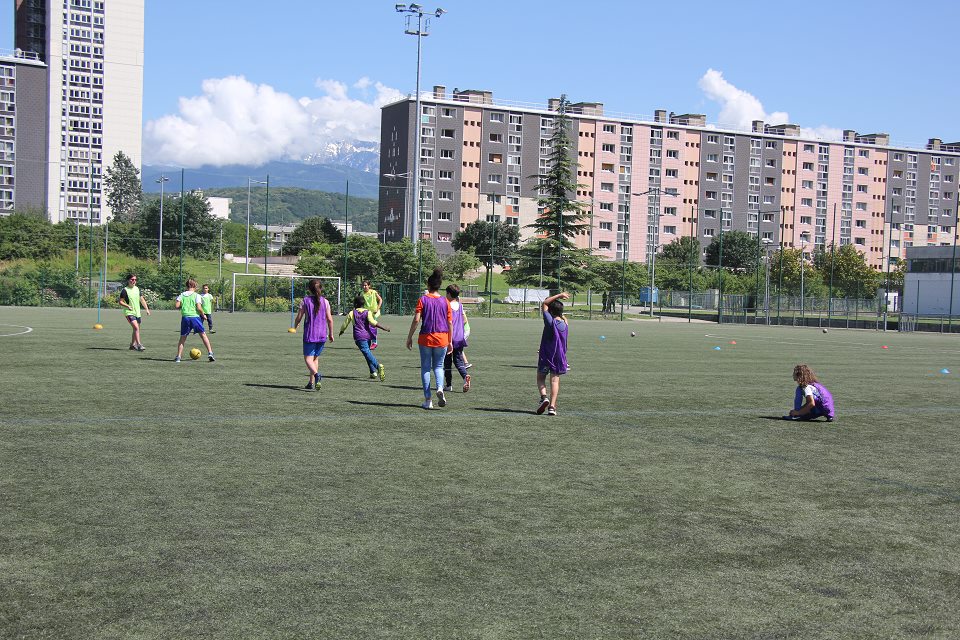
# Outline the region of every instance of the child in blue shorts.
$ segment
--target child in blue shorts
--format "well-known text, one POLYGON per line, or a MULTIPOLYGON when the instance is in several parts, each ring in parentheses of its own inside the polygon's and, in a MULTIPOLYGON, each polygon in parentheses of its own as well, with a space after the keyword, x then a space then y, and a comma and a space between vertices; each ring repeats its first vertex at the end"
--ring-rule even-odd
POLYGON ((197 282, 191 278, 186 283, 187 289, 177 297, 175 307, 181 310, 181 320, 180 337, 175 362, 180 362, 185 342, 191 331, 200 335, 201 340, 208 350, 208 360, 213 363, 215 360, 211 344, 204 330, 203 321, 202 299, 196 291, 197 282))

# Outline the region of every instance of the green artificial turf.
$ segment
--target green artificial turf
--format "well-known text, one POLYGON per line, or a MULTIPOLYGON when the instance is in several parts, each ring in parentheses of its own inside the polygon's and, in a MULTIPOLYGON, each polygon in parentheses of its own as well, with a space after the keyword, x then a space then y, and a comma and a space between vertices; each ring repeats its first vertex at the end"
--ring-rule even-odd
POLYGON ((474 389, 462 395, 458 375, 446 409, 422 411, 418 355, 403 348, 410 318, 385 317, 378 356, 387 368, 386 382, 372 381, 352 340, 338 340, 321 355, 322 390, 308 393, 298 335, 288 335, 289 314, 216 314, 215 362, 173 362, 179 323, 175 312, 157 312, 143 323, 144 354, 128 351, 129 330, 118 311, 105 314, 103 331, 92 330, 97 315, 91 310, 0 308, 0 636, 34 638, 372 638, 610 638, 956 637, 960 632, 960 439, 960 342, 956 336, 656 322, 580 321, 570 327, 570 373, 562 378, 558 417, 536 416, 535 364, 541 324, 536 320, 474 318, 470 349, 474 389), (833 392, 840 416, 834 424, 781 422, 793 399, 792 366, 809 362, 833 392))

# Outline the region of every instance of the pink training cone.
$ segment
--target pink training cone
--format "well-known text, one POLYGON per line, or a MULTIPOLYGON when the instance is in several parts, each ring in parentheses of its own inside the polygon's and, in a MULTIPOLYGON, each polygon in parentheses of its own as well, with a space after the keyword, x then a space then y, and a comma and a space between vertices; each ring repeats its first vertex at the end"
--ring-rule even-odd
POLYGON ((887 349, 890 348, 886 345, 882 345, 881 348, 883 349, 887 349))
POLYGON ((735 340, 733 340, 729 342, 729 344, 734 345, 736 345, 737 344, 735 340))

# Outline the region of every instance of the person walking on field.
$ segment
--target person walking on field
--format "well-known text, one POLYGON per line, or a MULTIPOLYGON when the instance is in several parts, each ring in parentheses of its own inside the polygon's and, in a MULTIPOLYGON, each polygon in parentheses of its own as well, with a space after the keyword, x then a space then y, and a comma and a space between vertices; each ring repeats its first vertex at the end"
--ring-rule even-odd
POLYGON ((412 348, 414 331, 420 323, 420 329, 418 341, 421 364, 421 374, 424 397, 423 409, 433 409, 430 378, 432 371, 436 385, 436 393, 439 407, 444 407, 446 403, 443 387, 443 365, 446 354, 453 351, 452 338, 452 310, 448 300, 438 293, 442 283, 442 270, 438 267, 427 279, 428 291, 418 301, 406 343, 408 350, 412 348))
POLYGON ((370 327, 371 338, 369 347, 372 351, 378 347, 377 339, 377 326, 376 321, 380 316, 380 309, 382 305, 382 298, 378 292, 373 289, 369 280, 364 280, 362 284, 362 294, 364 301, 364 308, 369 311, 374 322, 370 327))
POLYGON ((467 341, 469 324, 462 304, 459 300, 460 288, 455 284, 451 284, 446 287, 446 296, 452 311, 452 350, 447 353, 444 359, 444 391, 452 391, 452 370, 454 365, 463 379, 462 392, 467 393, 471 387, 471 376, 467 372, 466 362, 464 362, 463 351, 468 345, 467 341))
POLYGON ((212 312, 213 314, 213 304, 214 298, 210 291, 210 288, 208 284, 203 284, 200 296, 202 303, 202 307, 208 327, 209 333, 217 333, 213 328, 212 312))
POLYGON ((305 319, 303 338, 303 356, 308 372, 308 382, 304 389, 311 390, 319 390, 321 386, 322 376, 319 370, 319 356, 323 352, 326 342, 333 342, 333 322, 331 309, 329 303, 324 297, 322 284, 319 279, 311 279, 307 284, 308 293, 302 300, 294 322, 294 331, 298 328, 301 321, 305 319))
POLYGON ((120 307, 124 308, 124 314, 132 329, 132 335, 129 349, 143 352, 146 348, 142 345, 140 332, 141 314, 141 307, 149 316, 151 313, 146 300, 141 294, 137 284, 137 275, 132 273, 128 275, 126 286, 121 290, 118 301, 120 307))

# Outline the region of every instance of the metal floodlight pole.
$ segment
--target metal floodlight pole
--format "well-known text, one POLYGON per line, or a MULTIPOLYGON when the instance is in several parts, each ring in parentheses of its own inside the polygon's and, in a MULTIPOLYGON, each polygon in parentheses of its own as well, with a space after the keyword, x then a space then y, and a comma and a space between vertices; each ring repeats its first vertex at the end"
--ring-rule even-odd
POLYGON ((184 243, 184 225, 185 203, 185 195, 184 186, 185 170, 181 168, 181 196, 180 219, 180 245, 179 268, 179 277, 181 285, 183 285, 183 265, 184 243))
POLYGON ((76 265, 75 269, 77 276, 79 273, 79 256, 80 234, 80 219, 75 217, 76 229, 76 251, 75 255, 76 259, 76 265))
POLYGON ((805 324, 805 288, 804 284, 805 272, 805 248, 807 241, 801 238, 800 264, 801 286, 801 293, 800 306, 801 318, 804 319, 804 326, 805 324))
POLYGON ((343 274, 343 284, 346 285, 347 281, 348 259, 348 249, 349 213, 349 180, 346 181, 344 224, 344 251, 343 274))
POLYGON ((164 183, 169 181, 169 178, 162 174, 154 181, 160 184, 160 202, 159 223, 158 246, 158 264, 162 263, 162 250, 163 228, 163 216, 164 194, 164 183))
POLYGON ((108 256, 108 238, 109 228, 108 226, 110 217, 106 216, 104 220, 104 229, 105 233, 104 242, 104 252, 103 275, 103 284, 102 295, 105 295, 107 274, 108 256))
POLYGON ((958 188, 955 204, 955 224, 953 230, 953 244, 950 267, 951 279, 948 314, 948 332, 952 332, 952 325, 955 278, 957 267, 956 261, 958 225, 960 227, 960 188, 958 188))
MULTIPOLYGON (((421 190, 420 175, 421 133, 420 127, 422 119, 421 110, 420 88, 423 38, 429 35, 430 15, 438 18, 447 11, 439 8, 431 12, 425 12, 422 6, 412 2, 409 6, 405 4, 395 4, 395 10, 399 13, 407 13, 407 27, 404 33, 408 35, 413 35, 417 37, 417 62, 414 125, 415 129, 414 185, 413 194, 409 194, 411 210, 417 209, 418 201, 422 201, 421 190), (410 28, 413 16, 416 16, 417 26, 415 31, 410 28)), ((411 236, 418 233, 418 224, 411 220, 411 236)))
POLYGON ((264 272, 263 305, 263 310, 266 311, 267 277, 267 269, 269 249, 269 173, 265 180, 266 190, 265 215, 265 241, 264 264, 264 272))
POLYGON ((723 210, 721 207, 720 211, 719 248, 718 271, 718 324, 722 324, 723 292, 723 268, 722 264, 723 254, 723 225, 724 221, 723 214, 723 210))
POLYGON ((834 208, 834 215, 831 245, 831 254, 830 252, 831 261, 830 278, 828 294, 828 326, 831 324, 832 318, 833 287, 834 283, 836 238, 836 202, 834 208))
POLYGON ((890 259, 892 250, 893 212, 893 207, 891 201, 889 215, 886 259, 887 264, 886 269, 885 287, 883 305, 883 331, 887 330, 888 313, 890 285, 890 259))

